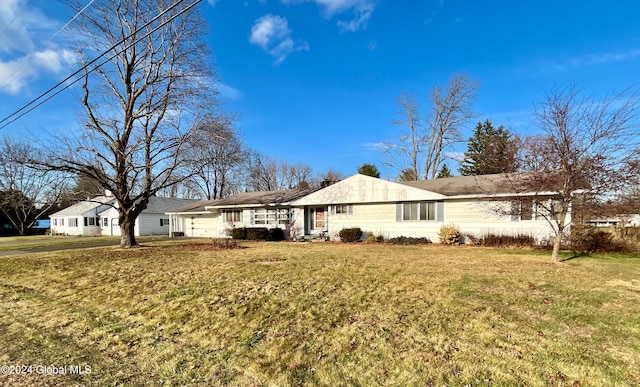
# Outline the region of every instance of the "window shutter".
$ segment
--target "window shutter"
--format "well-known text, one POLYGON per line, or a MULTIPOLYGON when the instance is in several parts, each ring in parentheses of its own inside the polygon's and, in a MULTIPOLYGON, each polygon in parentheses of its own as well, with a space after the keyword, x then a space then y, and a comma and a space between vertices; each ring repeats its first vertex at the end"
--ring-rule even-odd
POLYGON ((84 217, 84 225, 85 227, 88 226, 88 218, 86 217, 84 217))
POLYGON ((160 225, 161 227, 164 226, 163 221, 163 219, 161 218, 158 220, 160 221, 160 225))
POLYGON ((397 203, 396 206, 396 222, 398 222, 402 221, 402 203, 397 203))
POLYGON ((444 221, 444 202, 442 201, 438 201, 436 204, 437 209, 436 207, 437 213, 436 211, 437 221, 441 222, 444 221))

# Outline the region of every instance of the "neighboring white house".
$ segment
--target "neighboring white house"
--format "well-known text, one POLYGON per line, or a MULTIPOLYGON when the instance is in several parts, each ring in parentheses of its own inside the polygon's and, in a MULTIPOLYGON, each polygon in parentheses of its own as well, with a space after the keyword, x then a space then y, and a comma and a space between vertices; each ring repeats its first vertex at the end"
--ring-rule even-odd
POLYGON ((50 215, 50 227, 52 234, 93 236, 91 235, 101 235, 101 220, 100 213, 110 208, 115 202, 115 198, 111 196, 99 196, 87 200, 76 203, 62 210, 50 215))
MULTIPOLYGON (((117 202, 113 196, 100 196, 85 201, 81 201, 50 216, 52 233, 57 234, 91 236, 95 235, 120 236, 120 230, 117 209, 117 202)), ((136 220, 134 227, 135 236, 148 235, 169 235, 169 217, 166 213, 187 204, 196 202, 195 200, 154 197, 150 198, 147 208, 143 210, 136 220)))
POLYGON ((282 227, 291 237, 326 234, 334 240, 342 228, 354 227, 388 238, 402 236, 427 238, 438 243, 438 233, 442 225, 453 225, 463 233, 481 235, 486 233, 501 234, 528 234, 539 240, 553 234, 548 222, 536 208, 522 208, 512 214, 510 206, 515 205, 522 206, 521 201, 514 201, 514 197, 536 196, 536 200, 551 200, 551 194, 519 192, 514 184, 513 175, 493 175, 458 177, 398 183, 357 174, 327 187, 315 190, 291 190, 245 193, 227 199, 199 203, 191 207, 185 207, 168 214, 171 219, 171 231, 190 236, 224 237, 228 235, 227 230, 233 227, 282 227))

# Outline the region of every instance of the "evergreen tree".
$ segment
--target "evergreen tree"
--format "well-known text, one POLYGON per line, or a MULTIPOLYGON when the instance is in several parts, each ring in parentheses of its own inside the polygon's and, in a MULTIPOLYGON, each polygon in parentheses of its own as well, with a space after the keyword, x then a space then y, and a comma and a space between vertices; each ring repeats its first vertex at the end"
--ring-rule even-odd
POLYGON ((459 170, 462 176, 468 176, 514 172, 518 170, 517 155, 519 149, 517 140, 513 138, 509 131, 501 125, 496 129, 488 119, 483 123, 479 122, 476 127, 473 135, 468 141, 468 149, 464 154, 464 159, 459 170))
POLYGON ((453 177, 452 171, 451 171, 445 163, 441 169, 436 177, 437 178, 442 178, 453 177))
POLYGON ((364 175, 370 176, 378 178, 380 177, 380 173, 378 169, 375 165, 368 163, 364 163, 364 164, 357 168, 358 173, 364 175))

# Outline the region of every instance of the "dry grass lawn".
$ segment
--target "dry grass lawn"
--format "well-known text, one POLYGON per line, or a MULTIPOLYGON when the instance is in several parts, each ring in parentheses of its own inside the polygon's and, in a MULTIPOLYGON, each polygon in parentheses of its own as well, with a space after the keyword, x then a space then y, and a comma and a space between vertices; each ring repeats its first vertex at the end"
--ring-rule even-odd
POLYGON ((212 250, 201 246, 158 243, 131 250, 100 248, 0 258, 0 365, 90 365, 90 375, 0 375, 0 385, 178 385, 231 385, 284 386, 288 385, 489 386, 604 386, 640 385, 640 258, 625 256, 584 257, 552 265, 547 253, 457 247, 425 246, 420 247, 307 243, 248 243, 243 250, 212 250))

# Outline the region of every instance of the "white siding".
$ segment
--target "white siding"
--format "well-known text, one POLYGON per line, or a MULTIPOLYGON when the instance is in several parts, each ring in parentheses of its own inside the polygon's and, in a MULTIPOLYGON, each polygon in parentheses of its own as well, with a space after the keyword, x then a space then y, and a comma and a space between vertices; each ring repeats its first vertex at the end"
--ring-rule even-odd
POLYGON ((498 206, 504 206, 510 204, 486 201, 474 201, 456 200, 445 202, 444 223, 448 225, 454 225, 463 233, 469 233, 478 236, 489 233, 500 235, 506 235, 525 234, 533 236, 538 240, 550 236, 553 231, 547 221, 542 216, 535 220, 522 220, 512 221, 511 215, 499 215, 499 211, 498 206))
POLYGON ((444 222, 432 221, 396 221, 396 203, 385 203, 381 204, 359 204, 353 205, 353 214, 331 214, 328 219, 329 225, 329 234, 332 239, 337 238, 340 230, 344 228, 358 227, 362 229, 363 233, 372 232, 377 235, 381 235, 386 238, 390 238, 402 236, 411 237, 425 237, 434 242, 438 242, 437 234, 444 222))
POLYGON ((135 225, 135 236, 146 235, 169 235, 169 227, 168 222, 165 226, 160 226, 160 219, 169 219, 169 215, 159 214, 146 214, 142 213, 137 217, 135 225))

